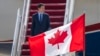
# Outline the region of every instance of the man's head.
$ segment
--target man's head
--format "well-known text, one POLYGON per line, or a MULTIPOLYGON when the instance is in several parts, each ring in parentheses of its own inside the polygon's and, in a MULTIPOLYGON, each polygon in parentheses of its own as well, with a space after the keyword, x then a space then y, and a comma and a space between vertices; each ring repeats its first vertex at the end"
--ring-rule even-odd
POLYGON ((37 7, 38 7, 38 12, 43 13, 45 12, 45 5, 43 3, 39 3, 37 7))

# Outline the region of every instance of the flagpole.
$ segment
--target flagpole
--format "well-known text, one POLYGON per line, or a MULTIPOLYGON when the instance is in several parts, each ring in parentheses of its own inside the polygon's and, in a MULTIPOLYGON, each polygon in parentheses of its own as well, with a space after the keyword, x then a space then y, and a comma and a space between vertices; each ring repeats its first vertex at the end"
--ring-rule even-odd
MULTIPOLYGON (((83 52, 83 56, 85 56, 85 39, 86 41, 85 34, 85 20, 84 18, 84 23, 83 28, 84 26, 83 34, 84 32, 83 37, 84 35, 83 40, 83 48, 84 48, 83 52)), ((85 10, 84 13, 85 14, 85 10)), ((85 16, 86 16, 87 15, 85 15, 85 16)))

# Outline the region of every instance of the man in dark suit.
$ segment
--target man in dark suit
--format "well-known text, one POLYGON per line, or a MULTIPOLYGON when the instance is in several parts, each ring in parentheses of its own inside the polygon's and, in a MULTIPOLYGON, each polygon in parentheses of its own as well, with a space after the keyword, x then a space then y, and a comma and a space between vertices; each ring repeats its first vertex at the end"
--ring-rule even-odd
POLYGON ((31 34, 33 36, 39 34, 46 31, 50 28, 50 24, 49 15, 45 13, 45 5, 41 3, 39 4, 38 4, 37 8, 38 6, 38 12, 34 14, 33 13, 32 20, 32 26, 31 31, 32 29, 31 34))

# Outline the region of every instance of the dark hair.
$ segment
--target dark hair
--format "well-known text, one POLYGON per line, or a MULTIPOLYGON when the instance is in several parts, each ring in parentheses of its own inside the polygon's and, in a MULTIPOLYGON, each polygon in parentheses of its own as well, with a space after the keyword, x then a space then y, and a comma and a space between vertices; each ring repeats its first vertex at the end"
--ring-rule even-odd
POLYGON ((43 3, 39 3, 37 6, 37 8, 40 8, 45 5, 43 3))

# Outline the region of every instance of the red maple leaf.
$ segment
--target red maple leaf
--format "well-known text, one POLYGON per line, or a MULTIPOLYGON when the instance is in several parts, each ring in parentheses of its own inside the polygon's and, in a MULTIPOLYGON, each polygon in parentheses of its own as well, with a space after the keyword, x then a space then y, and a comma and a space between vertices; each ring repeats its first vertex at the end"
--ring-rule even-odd
POLYGON ((59 43, 64 43, 64 40, 67 36, 67 31, 63 31, 61 34, 61 31, 57 30, 57 32, 53 35, 55 36, 50 39, 48 39, 50 44, 54 45, 57 44, 58 46, 58 50, 59 48, 59 43))

